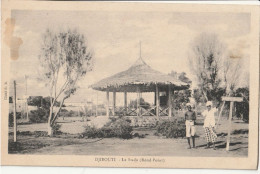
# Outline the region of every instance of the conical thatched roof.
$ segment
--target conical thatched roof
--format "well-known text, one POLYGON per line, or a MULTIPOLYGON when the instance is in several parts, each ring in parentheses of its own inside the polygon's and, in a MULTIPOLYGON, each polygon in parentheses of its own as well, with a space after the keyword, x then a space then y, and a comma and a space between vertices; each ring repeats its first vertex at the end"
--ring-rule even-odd
POLYGON ((107 78, 104 79, 90 86, 96 90, 105 91, 128 92, 136 92, 139 90, 142 92, 154 92, 156 84, 159 86, 160 90, 167 90, 169 86, 169 85, 174 89, 180 90, 182 89, 186 89, 190 86, 188 84, 180 81, 181 80, 176 79, 173 77, 155 70, 145 63, 142 58, 139 58, 130 68, 125 71, 116 74, 107 78))

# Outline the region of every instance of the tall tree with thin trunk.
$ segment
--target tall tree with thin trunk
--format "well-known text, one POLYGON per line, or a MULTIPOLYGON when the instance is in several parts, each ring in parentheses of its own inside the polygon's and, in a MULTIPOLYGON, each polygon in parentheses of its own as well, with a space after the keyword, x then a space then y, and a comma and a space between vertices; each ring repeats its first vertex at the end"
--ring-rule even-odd
POLYGON ((216 100, 216 95, 217 93, 218 95, 221 84, 222 79, 220 71, 222 66, 222 57, 224 56, 225 50, 224 44, 221 42, 216 34, 208 33, 203 33, 196 37, 193 43, 192 44, 192 53, 190 57, 189 56, 190 67, 192 71, 195 75, 197 80, 197 84, 203 94, 204 98, 207 100, 216 100))
POLYGON ((56 33, 47 29, 42 38, 41 53, 39 57, 41 64, 41 69, 42 77, 45 83, 49 90, 50 100, 50 108, 48 120, 48 135, 51 136, 53 135, 53 127, 58 116, 60 112, 65 100, 75 93, 78 87, 77 84, 80 79, 84 77, 86 73, 92 70, 92 61, 93 57, 87 46, 84 35, 79 33, 75 29, 74 31, 70 30, 63 32, 56 33), (54 111, 54 107, 58 100, 60 103, 58 109, 54 111))
POLYGON ((225 91, 227 95, 231 95, 234 92, 240 81, 239 80, 242 74, 241 73, 241 57, 234 57, 230 55, 229 54, 228 58, 223 61, 223 80, 225 87, 225 91))

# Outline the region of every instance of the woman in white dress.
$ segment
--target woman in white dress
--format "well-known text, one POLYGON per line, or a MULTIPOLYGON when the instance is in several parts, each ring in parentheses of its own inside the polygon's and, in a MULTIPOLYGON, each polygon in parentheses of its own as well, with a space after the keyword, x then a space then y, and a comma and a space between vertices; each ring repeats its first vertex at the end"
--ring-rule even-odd
POLYGON ((217 110, 216 108, 212 108, 212 102, 210 101, 209 100, 206 104, 207 110, 205 110, 202 114, 202 115, 204 118, 204 127, 203 125, 205 132, 205 136, 207 143, 207 144, 206 148, 210 148, 210 143, 214 144, 213 145, 213 149, 215 150, 215 141, 217 137, 216 133, 215 132, 215 112, 217 112, 217 110))

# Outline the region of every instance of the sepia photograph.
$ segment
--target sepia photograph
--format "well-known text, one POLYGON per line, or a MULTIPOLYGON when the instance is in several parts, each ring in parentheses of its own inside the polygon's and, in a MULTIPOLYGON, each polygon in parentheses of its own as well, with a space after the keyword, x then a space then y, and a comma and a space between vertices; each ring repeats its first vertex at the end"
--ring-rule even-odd
MULTIPOLYGON (((67 156, 83 157, 92 156, 92 163, 78 165, 95 166, 99 165, 112 166, 123 165, 131 162, 135 167, 139 165, 160 167, 171 161, 170 158, 186 158, 194 160, 202 157, 206 159, 250 159, 249 148, 255 149, 258 138, 258 123, 257 110, 258 83, 252 86, 253 80, 258 81, 259 55, 252 40, 255 32, 253 14, 254 7, 249 7, 245 10, 198 10, 200 6, 196 6, 196 10, 178 10, 173 5, 165 11, 155 7, 168 7, 154 4, 147 9, 140 3, 127 7, 126 3, 120 4, 108 3, 96 9, 91 7, 91 2, 86 10, 58 10, 44 9, 40 10, 20 9, 10 9, 10 17, 4 21, 5 25, 3 43, 9 46, 9 56, 4 59, 8 73, 2 84, 5 106, 5 120, 2 124, 6 131, 1 131, 5 138, 6 156, 31 157, 44 156, 47 165, 49 155, 58 157, 67 156), (252 91, 255 97, 251 106, 252 91), (253 70, 252 64, 258 67, 253 70), (256 54, 253 58, 252 49, 256 54), (249 139, 253 141, 250 145, 249 139)), ((218 168, 217 163, 204 168, 218 168)), ((253 165, 257 163, 257 158, 253 158, 253 165)), ((241 167, 229 164, 231 168, 241 167)), ((65 163, 61 165, 69 165, 73 163, 65 163)))

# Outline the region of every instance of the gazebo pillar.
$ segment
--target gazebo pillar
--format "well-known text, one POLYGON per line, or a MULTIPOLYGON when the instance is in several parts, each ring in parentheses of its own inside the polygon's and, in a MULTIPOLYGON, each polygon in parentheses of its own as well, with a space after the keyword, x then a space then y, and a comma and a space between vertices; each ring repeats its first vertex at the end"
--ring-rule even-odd
POLYGON ((159 96, 160 98, 159 93, 159 89, 157 83, 156 85, 156 116, 159 117, 160 113, 159 114, 160 104, 160 99, 159 96))
POLYGON ((106 94, 106 101, 107 99, 106 104, 106 116, 109 117, 109 92, 107 89, 106 94))
POLYGON ((125 90, 124 95, 124 104, 125 114, 126 116, 128 112, 127 105, 127 92, 125 90))
POLYGON ((114 117, 115 115, 116 101, 116 93, 117 92, 113 91, 113 100, 112 113, 114 117))
POLYGON ((172 96, 171 87, 169 84, 168 89, 168 109, 169 107, 168 112, 168 116, 171 117, 172 115, 172 101, 171 103, 172 97, 171 99, 172 96))

